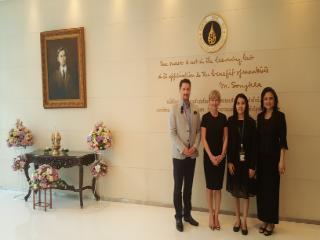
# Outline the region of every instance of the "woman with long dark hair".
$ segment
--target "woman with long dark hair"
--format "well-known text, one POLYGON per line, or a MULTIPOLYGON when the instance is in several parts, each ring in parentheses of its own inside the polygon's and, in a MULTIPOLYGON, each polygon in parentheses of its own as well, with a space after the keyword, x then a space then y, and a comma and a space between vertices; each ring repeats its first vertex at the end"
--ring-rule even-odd
POLYGON ((256 165, 256 125, 255 120, 250 117, 249 112, 249 105, 247 97, 243 93, 236 95, 233 106, 233 115, 228 120, 228 152, 227 157, 228 163, 227 190, 235 199, 235 209, 236 221, 232 231, 238 232, 241 228, 242 235, 248 235, 247 220, 249 205, 249 197, 255 196, 253 187, 256 165), (240 216, 240 199, 242 199, 243 205, 243 217, 242 222, 240 216))
POLYGON ((257 202, 258 218, 263 222, 259 230, 259 232, 267 236, 271 235, 274 229, 274 225, 279 223, 279 196, 280 176, 285 173, 285 150, 288 149, 286 136, 287 134, 285 114, 279 111, 278 104, 278 97, 274 89, 267 87, 261 92, 261 107, 262 111, 258 116, 257 134, 258 146, 257 179, 257 202))

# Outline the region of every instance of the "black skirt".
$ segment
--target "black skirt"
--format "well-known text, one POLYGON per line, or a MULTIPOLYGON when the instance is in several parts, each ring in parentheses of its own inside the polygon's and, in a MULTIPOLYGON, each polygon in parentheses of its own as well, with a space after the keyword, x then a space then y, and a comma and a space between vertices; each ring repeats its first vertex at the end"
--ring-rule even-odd
POLYGON ((204 170, 205 174, 206 184, 207 189, 214 190, 221 190, 223 185, 224 174, 225 170, 225 159, 222 160, 218 166, 213 165, 207 154, 205 154, 204 159, 204 170))
POLYGON ((234 167, 236 167, 234 175, 231 175, 228 170, 227 181, 227 191, 231 193, 233 197, 240 198, 249 199, 247 198, 251 197, 255 196, 256 192, 256 179, 254 178, 249 178, 249 169, 246 162, 241 162, 234 167))
POLYGON ((278 170, 278 156, 271 156, 264 155, 260 157, 260 164, 258 165, 257 178, 257 210, 259 219, 264 222, 278 224, 279 222, 279 198, 280 176, 278 170))

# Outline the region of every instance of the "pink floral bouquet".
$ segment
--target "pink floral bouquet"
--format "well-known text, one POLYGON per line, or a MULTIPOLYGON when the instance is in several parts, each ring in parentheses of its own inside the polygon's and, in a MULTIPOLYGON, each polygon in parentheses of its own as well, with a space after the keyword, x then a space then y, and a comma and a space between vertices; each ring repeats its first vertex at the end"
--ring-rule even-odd
POLYGON ((95 124, 94 128, 90 133, 87 138, 87 142, 92 150, 96 152, 100 150, 105 150, 111 147, 112 143, 112 135, 109 129, 107 129, 103 122, 97 122, 99 123, 95 124))
POLYGON ((19 157, 18 155, 15 159, 14 157, 14 161, 12 167, 13 171, 23 171, 24 169, 24 165, 25 167, 26 162, 25 158, 21 155, 19 157))
POLYGON ((25 147, 33 145, 33 137, 31 131, 23 125, 23 122, 18 119, 16 123, 16 128, 14 128, 9 131, 9 136, 7 140, 7 143, 9 147, 25 147))
POLYGON ((106 175, 108 171, 108 167, 106 163, 102 160, 100 160, 95 162, 94 162, 92 166, 91 167, 91 172, 93 176, 93 177, 97 178, 101 176, 105 176, 106 175))
POLYGON ((30 188, 36 191, 40 189, 45 189, 53 187, 55 187, 56 183, 58 182, 59 178, 58 170, 54 168, 49 165, 45 164, 44 164, 40 166, 39 167, 33 174, 30 181, 30 188))

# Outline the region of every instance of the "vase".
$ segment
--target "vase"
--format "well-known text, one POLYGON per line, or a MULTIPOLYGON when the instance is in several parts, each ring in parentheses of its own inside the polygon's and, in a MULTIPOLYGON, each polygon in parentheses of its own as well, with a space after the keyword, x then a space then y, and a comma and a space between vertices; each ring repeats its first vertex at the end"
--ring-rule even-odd
POLYGON ((95 152, 95 156, 96 156, 95 160, 98 161, 104 160, 103 159, 106 152, 106 150, 99 150, 95 152))

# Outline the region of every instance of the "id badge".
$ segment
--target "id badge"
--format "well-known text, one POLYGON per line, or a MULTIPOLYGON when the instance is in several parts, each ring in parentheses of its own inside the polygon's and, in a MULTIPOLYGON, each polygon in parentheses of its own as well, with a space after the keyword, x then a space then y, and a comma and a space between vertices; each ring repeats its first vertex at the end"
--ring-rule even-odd
POLYGON ((241 144, 240 153, 240 161, 243 162, 245 161, 245 153, 244 149, 243 144, 241 144))
POLYGON ((240 161, 243 162, 245 161, 245 154, 246 153, 242 152, 240 154, 240 161))

